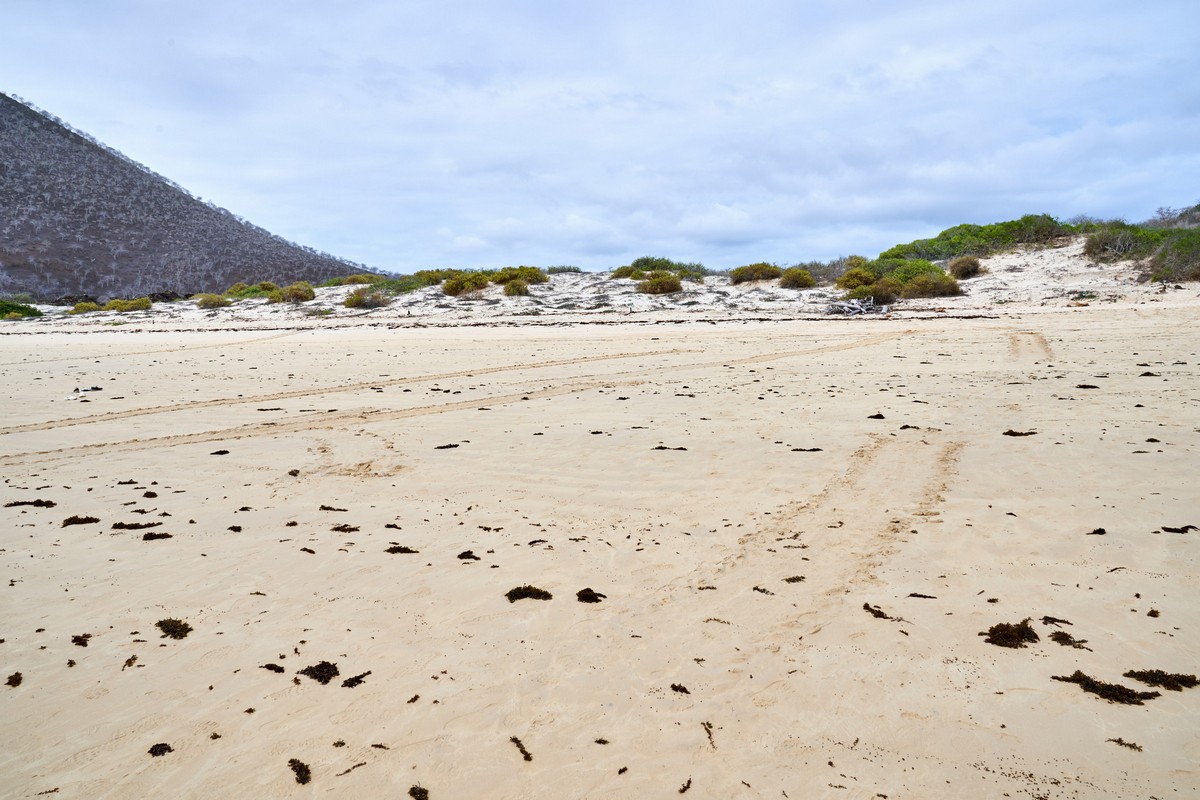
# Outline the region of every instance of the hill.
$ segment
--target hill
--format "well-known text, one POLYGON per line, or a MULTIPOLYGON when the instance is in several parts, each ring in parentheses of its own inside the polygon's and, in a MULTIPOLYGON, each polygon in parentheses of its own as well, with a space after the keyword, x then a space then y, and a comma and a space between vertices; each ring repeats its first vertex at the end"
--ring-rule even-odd
POLYGON ((0 93, 0 292, 26 292, 43 301, 65 296, 128 297, 159 293, 187 294, 222 289, 237 281, 320 281, 352 271, 362 271, 361 266, 291 243, 226 211, 195 198, 179 186, 48 115, 6 95, 0 93))

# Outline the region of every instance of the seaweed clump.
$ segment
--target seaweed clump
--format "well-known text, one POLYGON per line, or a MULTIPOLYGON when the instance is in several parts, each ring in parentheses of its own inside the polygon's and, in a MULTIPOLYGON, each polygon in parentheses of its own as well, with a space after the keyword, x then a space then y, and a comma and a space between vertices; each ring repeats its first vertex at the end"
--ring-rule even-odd
POLYGON ((308 765, 294 758, 288 760, 288 765, 293 771, 297 783, 303 785, 311 782, 311 771, 308 765))
POLYGON ((1078 670, 1070 676, 1052 676, 1052 680, 1076 683, 1086 692, 1095 694, 1111 702, 1134 705, 1142 705, 1144 700, 1160 697, 1160 692, 1140 692, 1118 684, 1112 684, 1099 681, 1078 670))
POLYGON ((73 515, 63 520, 60 527, 66 527, 71 525, 90 524, 100 522, 100 518, 89 516, 85 516, 73 515))
POLYGON ((299 670, 298 674, 304 675, 311 678, 323 685, 327 685, 331 680, 340 674, 336 665, 327 661, 322 661, 317 664, 299 670))
POLYGON ((371 671, 365 672, 347 679, 342 682, 342 686, 348 688, 354 688, 365 682, 365 678, 371 674, 371 671))
POLYGON ((413 785, 408 791, 409 796, 414 800, 429 800, 429 794, 428 790, 418 785, 413 785))
POLYGON ((1039 642, 1039 636, 1029 623, 1031 619, 1027 618, 1018 624, 1006 623, 999 623, 993 626, 985 633, 979 634, 986 636, 985 642, 998 646, 1012 648, 1023 648, 1028 643, 1039 642))
POLYGON ((517 736, 510 737, 510 742, 514 744, 520 752, 523 758, 527 763, 533 760, 532 755, 517 736))
POLYGON ((9 675, 6 681, 6 685, 14 688, 20 686, 23 681, 23 674, 19 671, 9 675))
POLYGON ((1168 673, 1161 670, 1133 670, 1123 673, 1124 677, 1130 678, 1151 686, 1159 687, 1172 691, 1181 691, 1185 688, 1193 688, 1200 684, 1196 675, 1172 673, 1168 673))
POLYGON ((405 546, 395 545, 386 549, 385 552, 392 554, 414 554, 420 551, 405 546))
POLYGON ((156 743, 149 749, 148 753, 153 757, 159 757, 171 752, 173 752, 173 747, 166 743, 156 743))
POLYGON ((510 603, 514 603, 521 599, 527 599, 548 600, 552 599, 552 594, 547 591, 531 585, 524 585, 510 590, 505 595, 510 603))
POLYGON ((164 619, 157 622, 156 625, 163 634, 162 638, 183 639, 194 629, 185 621, 174 619, 164 619))
POLYGON ((598 603, 607 598, 606 595, 596 592, 589 587, 582 589, 577 592, 577 601, 584 603, 598 603))

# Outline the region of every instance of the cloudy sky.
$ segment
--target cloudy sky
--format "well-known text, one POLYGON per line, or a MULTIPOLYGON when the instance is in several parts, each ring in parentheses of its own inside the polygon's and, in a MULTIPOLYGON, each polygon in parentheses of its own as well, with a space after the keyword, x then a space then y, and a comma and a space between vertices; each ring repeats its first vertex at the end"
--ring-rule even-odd
POLYGON ((945 2, 785 0, 631 2, 328 0, 5 0, 0 41, 0 90, 26 99, 205 198, 289 239, 383 269, 571 264, 602 270, 651 253, 723 268, 763 260, 784 264, 880 250, 964 222, 984 223, 1035 213, 1146 219, 1160 206, 1200 203, 1200 4, 1194 0, 945 2))

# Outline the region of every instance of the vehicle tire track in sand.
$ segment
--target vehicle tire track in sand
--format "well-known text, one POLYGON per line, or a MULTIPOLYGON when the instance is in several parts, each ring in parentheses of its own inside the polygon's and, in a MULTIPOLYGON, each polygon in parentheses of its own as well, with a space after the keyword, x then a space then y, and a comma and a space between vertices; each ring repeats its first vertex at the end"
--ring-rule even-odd
POLYGON ((376 386, 394 386, 508 372, 662 355, 672 355, 697 351, 674 349, 588 357, 482 368, 460 371, 365 382, 232 398, 219 398, 97 414, 74 418, 0 428, 0 435, 40 431, 85 424, 99 423, 148 415, 250 404, 258 404, 283 400, 359 391, 369 391, 376 386))
MULTIPOLYGON (((322 388, 297 390, 242 397, 213 399, 95 414, 72 418, 0 428, 0 435, 33 432, 167 413, 272 402, 331 394, 370 390, 379 386, 394 386, 508 372, 646 357, 702 352, 697 349, 672 349, 555 360, 526 364, 508 365, 356 383, 322 388)), ((724 365, 760 363, 795 357, 867 347, 889 340, 915 334, 915 329, 873 336, 846 342, 803 349, 769 353, 746 358, 664 365, 656 368, 658 373, 707 368, 724 365)), ((616 380, 631 373, 614 373, 612 385, 634 385, 629 382, 616 380)))
POLYGON ((284 338, 306 332, 300 329, 294 329, 270 335, 240 340, 148 350, 113 353, 98 353, 75 356, 14 362, 0 362, 0 367, 9 366, 25 366, 29 365, 87 360, 116 356, 123 357, 132 356, 183 353, 206 349, 230 347, 253 344, 284 338))
POLYGON ((1036 357, 1036 353, 1030 353, 1035 348, 1040 349, 1043 357, 1047 360, 1053 361, 1055 357, 1053 349, 1043 334, 1037 331, 1021 330, 1008 333, 1009 343, 1009 354, 1012 359, 1036 357))
MULTIPOLYGON (((591 380, 543 389, 510 394, 487 396, 436 405, 414 407, 387 411, 366 409, 280 423, 268 426, 258 423, 202 432, 89 444, 43 451, 28 451, 0 456, 0 464, 15 463, 26 457, 48 458, 59 457, 76 458, 98 450, 106 453, 129 452, 155 448, 228 441, 284 434, 339 429, 351 424, 359 425, 474 409, 482 405, 493 407, 524 401, 550 398, 616 385, 610 380, 591 380)), ((623 381, 618 385, 640 385, 646 381, 623 381)))

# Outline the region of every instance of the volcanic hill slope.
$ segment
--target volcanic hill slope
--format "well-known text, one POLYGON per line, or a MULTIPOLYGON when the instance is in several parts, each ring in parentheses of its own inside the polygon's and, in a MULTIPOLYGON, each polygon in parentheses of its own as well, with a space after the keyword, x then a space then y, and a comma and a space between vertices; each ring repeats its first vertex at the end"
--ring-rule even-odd
POLYGON ((0 292, 27 292, 44 301, 67 295, 126 297, 166 292, 218 291, 236 281, 319 281, 362 269, 340 259, 300 247, 191 196, 179 186, 14 99, 0 93, 0 292))

